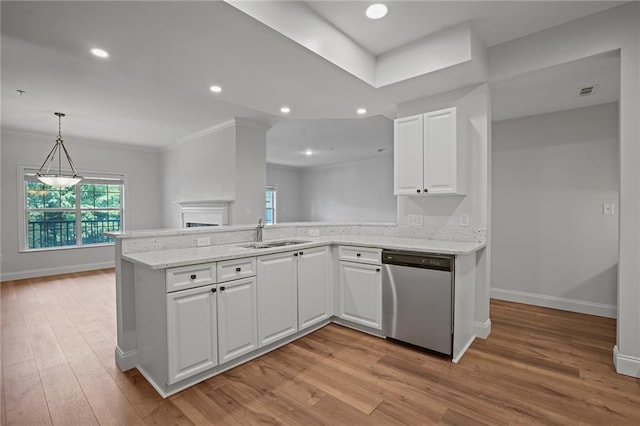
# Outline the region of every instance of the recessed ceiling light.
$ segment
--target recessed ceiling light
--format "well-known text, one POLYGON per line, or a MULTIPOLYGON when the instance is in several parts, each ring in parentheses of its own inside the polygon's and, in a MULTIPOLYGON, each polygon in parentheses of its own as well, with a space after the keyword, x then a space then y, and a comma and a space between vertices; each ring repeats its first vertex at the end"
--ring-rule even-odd
POLYGON ((291 109, 287 106, 282 106, 280 110, 282 114, 287 114, 291 112, 291 109))
POLYGON ((213 85, 211 86, 210 87, 210 91, 214 93, 219 93, 223 90, 222 89, 220 86, 216 85, 213 85))
POLYGON ((92 54, 100 58, 107 58, 110 56, 108 52, 102 49, 98 48, 92 48, 91 51, 92 54))
POLYGON ((383 17, 387 14, 388 10, 387 6, 383 4, 379 3, 378 4, 374 4, 369 6, 366 10, 366 16, 371 19, 379 19, 383 17))
POLYGON ((364 108, 358 108, 357 111, 358 114, 362 115, 367 113, 367 110, 364 108))
POLYGON ((309 156, 313 155, 313 151, 309 149, 305 151, 305 155, 309 156))

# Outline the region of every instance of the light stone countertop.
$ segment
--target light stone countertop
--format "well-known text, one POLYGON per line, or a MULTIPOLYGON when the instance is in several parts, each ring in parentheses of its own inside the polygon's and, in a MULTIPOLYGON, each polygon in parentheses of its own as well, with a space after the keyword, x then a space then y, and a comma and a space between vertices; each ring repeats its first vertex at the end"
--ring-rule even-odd
POLYGON ((290 246, 257 249, 240 247, 241 244, 248 244, 252 242, 207 246, 203 247, 174 249, 144 252, 122 255, 122 259, 147 266, 152 269, 160 269, 241 258, 257 256, 292 251, 333 244, 403 250, 456 255, 463 255, 470 254, 485 247, 485 242, 465 242, 404 238, 399 238, 372 236, 347 236, 304 237, 294 239, 307 242, 290 246))

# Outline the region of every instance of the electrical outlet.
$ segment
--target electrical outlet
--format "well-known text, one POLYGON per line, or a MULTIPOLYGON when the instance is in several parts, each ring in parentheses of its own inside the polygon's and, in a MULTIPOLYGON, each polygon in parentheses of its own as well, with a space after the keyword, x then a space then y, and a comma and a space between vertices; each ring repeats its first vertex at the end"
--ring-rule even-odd
POLYGON ((309 229, 308 234, 311 237, 319 237, 320 235, 320 230, 318 229, 309 229))
POLYGON ((604 203, 603 206, 603 215, 614 215, 615 213, 615 204, 613 203, 604 203))
POLYGON ((199 247, 205 246, 209 246, 211 245, 210 238, 208 237, 198 237, 196 243, 198 248, 199 247))
POLYGON ((410 214, 408 215, 407 216, 407 222, 409 226, 423 226, 423 216, 421 215, 410 214))
POLYGON ((460 216, 460 226, 469 226, 470 222, 470 218, 468 213, 462 213, 460 216))

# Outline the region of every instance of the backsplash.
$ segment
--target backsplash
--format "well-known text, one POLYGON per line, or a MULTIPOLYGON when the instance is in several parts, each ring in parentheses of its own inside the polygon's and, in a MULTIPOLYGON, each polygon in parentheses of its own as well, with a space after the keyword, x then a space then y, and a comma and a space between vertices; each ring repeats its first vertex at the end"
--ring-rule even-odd
MULTIPOLYGON (((270 240, 290 238, 310 238, 309 230, 318 230, 321 237, 354 235, 437 240, 465 242, 484 242, 486 235, 486 228, 444 226, 439 228, 435 227, 419 227, 399 226, 391 224, 365 224, 298 223, 290 225, 267 226, 263 230, 263 240, 270 240)), ((221 245, 255 241, 256 237, 255 227, 242 227, 235 227, 210 229, 206 228, 192 228, 186 231, 182 229, 173 232, 164 230, 158 235, 148 231, 132 232, 121 240, 123 254, 197 247, 198 239, 209 238, 209 245, 221 245)))

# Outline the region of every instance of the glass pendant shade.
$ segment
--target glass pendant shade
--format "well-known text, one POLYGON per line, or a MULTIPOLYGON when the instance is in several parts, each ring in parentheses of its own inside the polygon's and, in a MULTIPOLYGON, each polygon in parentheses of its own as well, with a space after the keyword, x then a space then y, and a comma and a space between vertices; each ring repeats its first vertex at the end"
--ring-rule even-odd
POLYGON ((39 180, 47 185, 54 187, 62 187, 71 186, 75 185, 82 180, 82 177, 76 176, 48 175, 44 175, 38 174, 37 177, 39 180))
POLYGON ((42 182, 53 187, 62 187, 75 185, 82 180, 82 176, 78 175, 77 170, 64 144, 61 134, 61 119, 65 114, 57 112, 55 114, 59 120, 59 132, 56 139, 55 144, 35 176, 42 182), (72 173, 62 173, 62 153, 64 153, 67 162, 71 169, 72 173), (52 164, 57 158, 58 168, 57 173, 51 169, 52 164))

